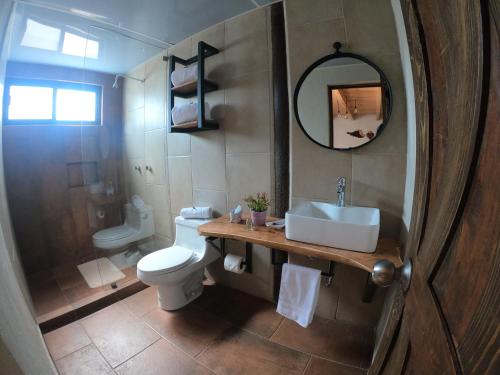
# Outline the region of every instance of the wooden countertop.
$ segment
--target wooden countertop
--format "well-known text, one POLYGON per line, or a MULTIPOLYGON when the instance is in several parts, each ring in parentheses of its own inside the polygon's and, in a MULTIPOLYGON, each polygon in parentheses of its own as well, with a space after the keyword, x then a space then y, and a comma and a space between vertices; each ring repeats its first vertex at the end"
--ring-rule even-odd
MULTIPOLYGON (((337 262, 357 267, 369 272, 373 271, 373 266, 378 260, 386 259, 390 261, 398 268, 402 265, 400 254, 399 244, 393 239, 381 237, 379 239, 376 251, 373 253, 365 253, 346 250, 324 246, 305 243, 286 239, 284 229, 280 230, 266 227, 254 227, 254 230, 247 230, 245 222, 249 215, 244 214, 242 222, 237 224, 229 222, 227 215, 213 220, 198 227, 198 231, 202 236, 224 238, 238 240, 261 245, 266 247, 337 262)), ((272 217, 268 217, 266 221, 273 221, 279 219, 272 217)))

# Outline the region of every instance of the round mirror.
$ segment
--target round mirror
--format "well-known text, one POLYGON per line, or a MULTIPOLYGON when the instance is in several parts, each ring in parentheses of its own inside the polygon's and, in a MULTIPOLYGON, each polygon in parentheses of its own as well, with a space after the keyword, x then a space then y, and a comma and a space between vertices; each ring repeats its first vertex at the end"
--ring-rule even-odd
POLYGON ((337 52, 321 59, 310 66, 301 77, 297 85, 294 96, 295 115, 299 124, 306 135, 314 142, 324 147, 337 150, 346 150, 360 147, 372 141, 379 136, 389 119, 392 105, 392 97, 389 83, 382 71, 374 64, 365 58, 355 54, 339 52, 340 45, 336 44, 337 52))

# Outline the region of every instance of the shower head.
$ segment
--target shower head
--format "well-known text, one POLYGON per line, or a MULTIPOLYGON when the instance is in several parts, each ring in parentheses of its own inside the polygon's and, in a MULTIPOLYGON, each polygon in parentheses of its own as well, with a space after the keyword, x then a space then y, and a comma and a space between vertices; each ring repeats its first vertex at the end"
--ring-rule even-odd
POLYGON ((145 79, 140 79, 124 74, 117 74, 116 76, 115 74, 115 79, 113 85, 111 86, 115 89, 119 88, 118 79, 120 77, 130 79, 144 83, 145 81, 145 79))

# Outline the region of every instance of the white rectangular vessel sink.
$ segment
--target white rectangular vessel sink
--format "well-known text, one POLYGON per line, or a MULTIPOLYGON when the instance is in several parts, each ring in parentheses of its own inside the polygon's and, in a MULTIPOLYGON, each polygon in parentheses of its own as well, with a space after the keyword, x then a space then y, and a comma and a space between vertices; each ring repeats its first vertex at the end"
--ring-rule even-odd
POLYGON ((285 216, 285 234, 287 239, 325 246, 370 253, 375 251, 378 239, 380 223, 380 213, 378 208, 360 207, 339 207, 335 204, 318 202, 305 202, 287 212, 285 216))

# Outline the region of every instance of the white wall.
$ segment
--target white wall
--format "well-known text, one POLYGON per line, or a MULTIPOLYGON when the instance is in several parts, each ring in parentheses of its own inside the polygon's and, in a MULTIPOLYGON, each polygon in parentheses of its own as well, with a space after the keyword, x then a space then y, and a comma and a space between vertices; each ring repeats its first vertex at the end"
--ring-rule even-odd
POLYGON ((412 211, 415 180, 416 158, 416 122, 414 88, 410 56, 404 21, 401 6, 399 0, 391 0, 395 21, 400 51, 401 61, 406 96, 407 118, 407 148, 406 171, 406 178, 403 209, 403 220, 404 226, 402 236, 406 235, 410 229, 412 211))
MULTIPOLYGON (((13 235, 7 203, 4 177, 2 143, 0 141, 0 287, 0 335, 2 341, 21 369, 25 374, 42 375, 56 374, 56 371, 45 346, 42 336, 33 316, 26 287, 24 278, 13 235)), ((0 38, 1 44, 0 71, 0 97, 3 97, 5 73, 10 36, 8 24, 9 13, 12 5, 12 1, 1 1, 0 6, 0 38)), ((0 114, 2 108, 0 100, 0 114)), ((0 132, 3 127, 0 123, 0 132)))

